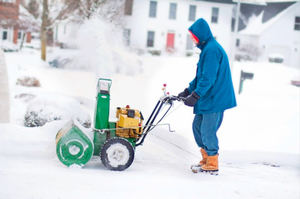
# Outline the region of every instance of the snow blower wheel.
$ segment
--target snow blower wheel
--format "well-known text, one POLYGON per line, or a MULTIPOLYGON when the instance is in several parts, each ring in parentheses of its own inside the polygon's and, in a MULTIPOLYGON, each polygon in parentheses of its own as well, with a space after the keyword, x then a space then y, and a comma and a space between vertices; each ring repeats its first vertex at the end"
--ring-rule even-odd
POLYGON ((128 168, 132 163, 134 159, 134 149, 130 142, 123 138, 116 137, 106 141, 101 150, 101 155, 100 153, 101 160, 104 166, 109 169, 112 170, 118 171, 122 171, 128 168))

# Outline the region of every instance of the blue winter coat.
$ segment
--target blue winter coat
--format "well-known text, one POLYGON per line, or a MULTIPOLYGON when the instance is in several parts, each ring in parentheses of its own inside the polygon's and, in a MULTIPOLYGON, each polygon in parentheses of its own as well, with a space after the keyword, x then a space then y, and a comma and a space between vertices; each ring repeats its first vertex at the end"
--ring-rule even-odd
POLYGON ((197 69, 196 76, 193 81, 191 81, 188 88, 190 92, 196 92, 200 97, 194 107, 194 114, 201 114, 217 112, 223 111, 236 106, 236 101, 234 91, 229 64, 228 58, 226 53, 220 44, 215 40, 207 23, 204 19, 200 18, 192 25, 189 29, 199 40, 197 47, 201 49, 201 52, 199 60, 197 64, 197 69))

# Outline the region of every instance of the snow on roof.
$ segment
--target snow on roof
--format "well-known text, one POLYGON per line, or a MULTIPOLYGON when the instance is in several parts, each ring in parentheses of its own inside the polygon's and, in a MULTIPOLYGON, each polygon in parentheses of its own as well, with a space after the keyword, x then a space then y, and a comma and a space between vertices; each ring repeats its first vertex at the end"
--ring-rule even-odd
POLYGON ((250 17, 249 20, 248 24, 245 29, 244 29, 239 32, 240 34, 253 35, 259 35, 275 23, 283 16, 288 13, 289 13, 289 11, 295 7, 300 5, 300 2, 298 2, 293 4, 278 14, 274 17, 267 21, 268 22, 263 23, 263 17, 264 11, 262 11, 259 15, 250 17))

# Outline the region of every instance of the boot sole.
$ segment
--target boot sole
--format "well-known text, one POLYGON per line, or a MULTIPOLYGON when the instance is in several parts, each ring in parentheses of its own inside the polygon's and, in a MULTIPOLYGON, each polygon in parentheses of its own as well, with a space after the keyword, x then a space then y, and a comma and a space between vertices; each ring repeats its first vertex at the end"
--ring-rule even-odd
POLYGON ((218 174, 218 170, 204 170, 200 168, 202 167, 196 168, 195 167, 191 169, 193 173, 203 173, 217 176, 218 174))
POLYGON ((218 175, 218 171, 220 170, 204 170, 200 168, 199 172, 206 173, 212 175, 218 175))

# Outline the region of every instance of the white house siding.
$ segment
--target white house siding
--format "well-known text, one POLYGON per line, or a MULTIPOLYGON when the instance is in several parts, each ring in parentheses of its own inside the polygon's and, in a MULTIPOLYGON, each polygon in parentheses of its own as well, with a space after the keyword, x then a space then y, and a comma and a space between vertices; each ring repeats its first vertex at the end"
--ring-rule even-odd
POLYGON ((8 80, 8 76, 5 62, 4 55, 4 54, 0 48, 0 51, 0 91, 0 123, 9 122, 9 97, 8 80))
POLYGON ((150 18, 149 15, 150 0, 134 0, 133 11, 131 16, 125 16, 125 29, 130 29, 130 46, 137 49, 148 50, 159 50, 163 52, 166 50, 167 34, 169 32, 175 33, 175 52, 184 53, 186 52, 188 29, 192 24, 193 22, 188 20, 189 14, 189 5, 196 5, 196 19, 201 18, 201 17, 207 20, 211 27, 213 34, 224 48, 229 52, 231 39, 231 26, 232 10, 234 5, 230 4, 226 4, 187 0, 161 0, 157 1, 157 12, 155 18, 150 18), (155 31, 155 36, 154 47, 147 48, 147 31, 155 31), (169 19, 169 9, 170 3, 177 3, 177 11, 176 20, 169 19), (211 24, 212 7, 216 7, 219 8, 218 24, 211 24))
POLYGON ((257 33, 255 30, 251 30, 241 31, 241 35, 239 37, 241 40, 241 45, 249 44, 256 44, 261 53, 259 60, 263 61, 268 61, 269 56, 276 55, 284 57, 284 64, 295 67, 300 69, 300 31, 294 30, 295 16, 300 16, 300 2, 297 2, 279 14, 269 21, 257 28, 257 33))

